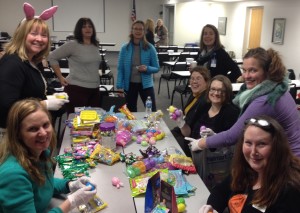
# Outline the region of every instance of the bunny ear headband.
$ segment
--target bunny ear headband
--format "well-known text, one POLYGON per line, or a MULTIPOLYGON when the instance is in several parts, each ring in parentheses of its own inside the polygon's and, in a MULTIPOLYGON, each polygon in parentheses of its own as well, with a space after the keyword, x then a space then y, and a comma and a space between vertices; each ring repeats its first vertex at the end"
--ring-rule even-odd
POLYGON ((33 7, 33 6, 26 2, 23 5, 23 9, 25 14, 26 20, 30 20, 34 18, 38 18, 45 21, 51 18, 57 10, 58 6, 56 6, 50 7, 50 8, 43 11, 40 16, 33 16, 35 15, 35 11, 33 7))

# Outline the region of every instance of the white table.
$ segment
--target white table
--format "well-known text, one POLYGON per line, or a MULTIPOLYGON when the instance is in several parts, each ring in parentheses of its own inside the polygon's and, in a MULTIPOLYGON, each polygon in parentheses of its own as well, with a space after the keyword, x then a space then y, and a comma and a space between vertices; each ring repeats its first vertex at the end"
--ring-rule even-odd
MULTIPOLYGON (((131 190, 127 178, 123 172, 125 171, 126 167, 125 163, 119 162, 112 166, 109 166, 102 164, 97 165, 95 169, 89 170, 92 179, 97 185, 98 190, 97 194, 104 201, 108 203, 108 207, 102 210, 101 213, 120 212, 129 213, 135 212, 140 213, 144 212, 144 205, 145 197, 141 196, 134 198, 131 197, 131 190), (111 185, 111 178, 115 176, 119 177, 125 186, 118 189, 111 185)), ((199 208, 206 203, 209 194, 208 190, 198 174, 191 174, 185 177, 189 183, 197 188, 195 195, 185 199, 186 203, 186 213, 198 212, 199 208)), ((162 140, 158 141, 155 146, 160 150, 163 150, 170 147, 174 147, 181 151, 181 149, 163 119, 160 124, 161 130, 166 133, 166 137, 162 140)), ((147 148, 132 142, 123 149, 118 147, 118 152, 130 153, 131 152, 140 156, 139 148, 143 150, 147 148)), ((65 147, 69 147, 71 143, 71 139, 69 133, 70 132, 68 128, 66 129, 61 147, 60 154, 62 154, 65 147)), ((53 198, 49 207, 58 206, 63 200, 57 198, 53 198)), ((134 113, 137 119, 143 119, 144 115, 144 112, 134 113)), ((62 177, 61 171, 57 168, 55 171, 55 177, 62 177)), ((76 209, 71 212, 78 212, 76 209)))
MULTIPOLYGON (((185 199, 186 205, 186 213, 197 212, 202 205, 206 204, 207 199, 210 193, 207 188, 198 174, 191 174, 186 176, 186 178, 189 183, 197 188, 195 195, 185 199)), ((161 151, 167 148, 174 147, 183 152, 181 148, 172 134, 163 119, 160 124, 161 130, 166 133, 166 137, 162 140, 157 142, 155 146, 161 151)), ((145 196, 134 197, 135 206, 136 206, 137 213, 141 213, 144 212, 144 208, 145 196)), ((139 149, 146 149, 134 143, 132 143, 127 146, 123 149, 125 154, 131 152, 135 154, 140 155, 139 149)), ((142 119, 145 113, 139 112, 134 114, 138 119, 142 119)))
MULTIPOLYGON (((233 92, 237 92, 241 89, 239 88, 244 84, 242 83, 232 83, 233 92)), ((300 80, 291 80, 290 84, 291 82, 291 84, 295 84, 298 89, 300 86, 300 80)))

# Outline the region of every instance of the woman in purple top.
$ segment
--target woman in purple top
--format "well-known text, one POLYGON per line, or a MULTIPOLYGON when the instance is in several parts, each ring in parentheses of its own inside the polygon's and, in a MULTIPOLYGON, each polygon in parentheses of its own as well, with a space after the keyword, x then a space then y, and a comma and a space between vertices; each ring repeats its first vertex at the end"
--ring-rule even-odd
POLYGON ((288 137, 288 140, 292 151, 296 156, 300 157, 300 119, 296 104, 289 92, 289 88, 286 69, 282 62, 281 58, 278 53, 272 49, 265 50, 265 49, 259 47, 248 51, 243 59, 243 77, 245 82, 232 102, 241 108, 241 115, 235 124, 228 130, 206 138, 196 139, 190 139, 191 143, 190 143, 192 151, 201 150, 207 148, 214 148, 231 145, 237 142, 239 135, 241 135, 244 122, 251 117, 262 115, 267 115, 276 119, 283 127, 288 137))

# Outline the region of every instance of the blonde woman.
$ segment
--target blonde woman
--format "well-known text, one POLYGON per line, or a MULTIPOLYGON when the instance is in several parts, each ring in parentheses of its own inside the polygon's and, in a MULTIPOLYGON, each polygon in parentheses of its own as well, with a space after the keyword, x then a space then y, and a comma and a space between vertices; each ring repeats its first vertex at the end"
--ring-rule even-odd
POLYGON ((154 37, 154 33, 155 29, 154 22, 152 19, 147 19, 145 23, 145 36, 147 41, 153 45, 155 45, 154 37))

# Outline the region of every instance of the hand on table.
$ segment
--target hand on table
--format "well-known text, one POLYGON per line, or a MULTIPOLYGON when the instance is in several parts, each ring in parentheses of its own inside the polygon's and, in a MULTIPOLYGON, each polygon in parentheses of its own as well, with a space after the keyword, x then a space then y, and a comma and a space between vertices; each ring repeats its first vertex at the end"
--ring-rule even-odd
POLYGON ((74 209, 74 208, 87 203, 95 196, 97 191, 95 189, 91 191, 91 186, 86 186, 84 187, 79 189, 75 192, 71 194, 68 196, 68 200, 69 200, 71 205, 70 208, 70 209, 74 209))
POLYGON ((70 181, 69 184, 69 188, 71 193, 72 193, 76 191, 81 188, 85 187, 88 182, 92 184, 96 189, 97 185, 91 181, 88 177, 84 176, 82 177, 81 177, 78 179, 74 181, 70 181))

